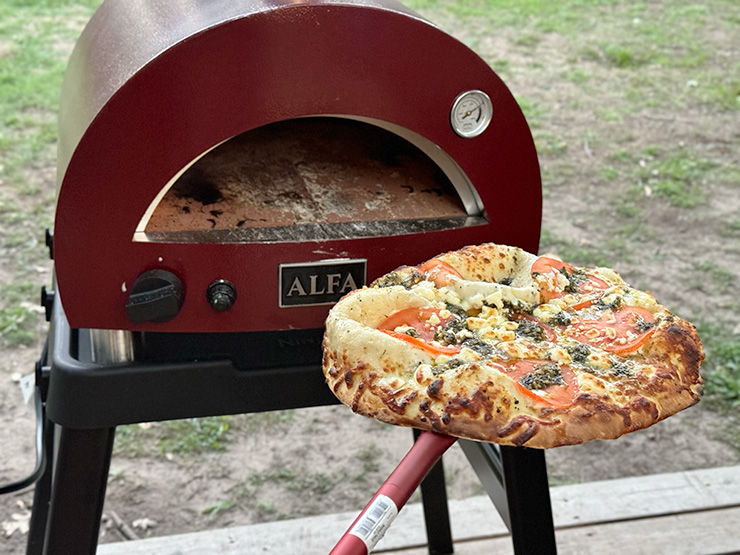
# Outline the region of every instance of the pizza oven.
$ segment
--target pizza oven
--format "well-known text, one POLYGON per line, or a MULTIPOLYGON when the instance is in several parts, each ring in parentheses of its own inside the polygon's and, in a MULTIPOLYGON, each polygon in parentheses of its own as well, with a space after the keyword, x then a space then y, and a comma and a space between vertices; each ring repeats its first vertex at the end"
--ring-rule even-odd
POLYGON ((351 286, 443 251, 490 240, 537 250, 541 207, 539 169, 529 129, 511 93, 493 71, 468 48, 393 0, 279 2, 278 1, 106 1, 94 16, 72 54, 62 93, 58 169, 58 203, 53 231, 58 292, 70 325, 79 328, 168 332, 204 332, 285 330, 321 327, 330 303, 351 286))
POLYGON ((33 506, 52 506, 32 528, 31 543, 65 553, 65 537, 94 537, 86 527, 99 523, 105 480, 81 502, 74 492, 91 486, 87 476, 106 473, 115 426, 128 423, 319 405, 336 402, 320 372, 322 326, 329 309, 342 295, 399 266, 416 263, 465 245, 493 241, 537 252, 541 213, 541 188, 538 161, 529 128, 511 92, 485 62, 462 43, 394 0, 105 0, 82 33, 69 62, 61 97, 58 164, 58 196, 53 235, 54 287, 43 295, 51 322, 48 349, 36 370, 48 421, 56 426, 55 477, 33 506))

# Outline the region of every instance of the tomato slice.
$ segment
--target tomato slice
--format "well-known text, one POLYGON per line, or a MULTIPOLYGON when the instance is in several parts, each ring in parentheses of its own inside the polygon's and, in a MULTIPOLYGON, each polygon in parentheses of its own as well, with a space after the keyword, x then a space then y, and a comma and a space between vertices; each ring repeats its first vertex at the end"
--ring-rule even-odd
MULTIPOLYGON (((576 310, 590 306, 596 302, 601 296, 600 292, 609 288, 611 286, 604 280, 586 272, 586 278, 578 283, 578 293, 585 294, 596 293, 581 300, 570 308, 576 310)), ((576 270, 575 267, 562 261, 547 257, 539 257, 533 264, 531 270, 531 274, 540 273, 538 274, 559 273, 564 270, 569 274, 573 274, 576 270)), ((544 301, 547 302, 555 298, 560 298, 566 294, 566 292, 556 287, 551 287, 541 292, 544 301)))
POLYGON ((455 317, 451 314, 444 317, 440 315, 441 309, 430 307, 409 307, 392 313, 389 317, 378 326, 378 330, 398 339, 403 340, 415 346, 433 354, 455 354, 461 351, 461 346, 457 345, 449 346, 435 345, 430 343, 438 330, 455 317), (398 326, 409 326, 415 330, 417 336, 412 336, 395 330, 398 326))
POLYGON ((571 367, 566 364, 558 364, 551 361, 523 359, 503 367, 503 372, 515 381, 518 389, 529 398, 557 408, 561 408, 572 405, 579 391, 575 374, 571 367), (550 385, 541 389, 530 389, 520 382, 528 376, 536 372, 541 366, 557 364, 560 370, 563 383, 550 385))
POLYGON ((571 324, 572 336, 580 342, 588 344, 616 354, 623 354, 633 352, 645 344, 655 331, 655 318, 653 314, 641 307, 627 306, 616 312, 605 311, 598 320, 585 320, 571 324))
POLYGON ((453 355, 459 353, 461 350, 461 346, 444 346, 431 344, 419 338, 413 337, 403 333, 390 330, 381 329, 380 331, 394 338, 402 340, 411 344, 416 347, 426 351, 432 354, 438 355, 442 354, 447 355, 453 355))
POLYGON ((564 269, 570 273, 572 273, 575 269, 573 266, 562 261, 550 257, 540 256, 534 262, 531 269, 531 273, 537 273, 544 274, 552 272, 558 272, 564 269))
POLYGON ((461 274, 457 270, 447 263, 437 258, 432 258, 420 266, 419 269, 425 276, 427 280, 434 282, 437 287, 440 288, 448 285, 458 279, 463 279, 461 274))

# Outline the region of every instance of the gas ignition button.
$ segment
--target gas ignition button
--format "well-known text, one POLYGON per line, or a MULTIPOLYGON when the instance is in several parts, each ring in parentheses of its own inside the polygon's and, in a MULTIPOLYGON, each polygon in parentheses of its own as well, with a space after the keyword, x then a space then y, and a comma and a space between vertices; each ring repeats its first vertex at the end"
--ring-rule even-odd
POLYGON ((234 304, 236 300, 237 294, 236 290, 232 283, 223 279, 213 281, 208 287, 206 294, 209 303, 215 311, 223 312, 229 310, 234 304))
POLYGON ((126 305, 126 313, 133 323, 147 322, 166 322, 172 320, 179 312, 184 299, 184 287, 180 279, 169 271, 158 269, 143 272, 136 280, 133 286, 126 305))

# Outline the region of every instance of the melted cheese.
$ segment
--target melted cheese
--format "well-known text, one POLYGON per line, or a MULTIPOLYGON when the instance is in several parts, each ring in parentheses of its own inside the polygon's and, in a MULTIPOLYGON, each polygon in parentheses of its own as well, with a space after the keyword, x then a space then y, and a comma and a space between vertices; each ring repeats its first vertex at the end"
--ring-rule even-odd
POLYGON ((483 308, 484 304, 501 309, 507 306, 511 306, 520 310, 530 309, 539 302, 539 292, 534 284, 526 287, 514 287, 497 283, 465 280, 454 280, 450 285, 442 288, 452 290, 457 297, 461 299, 460 305, 466 310, 483 308))

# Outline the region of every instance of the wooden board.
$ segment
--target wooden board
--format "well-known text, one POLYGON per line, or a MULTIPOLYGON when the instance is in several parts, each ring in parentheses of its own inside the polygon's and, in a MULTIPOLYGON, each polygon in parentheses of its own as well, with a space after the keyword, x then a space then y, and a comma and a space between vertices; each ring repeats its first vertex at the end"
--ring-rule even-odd
MULTIPOLYGON (((623 552, 640 553, 726 553, 740 549, 740 466, 630 478, 556 487, 550 489, 559 550, 564 553, 594 554, 623 552), (702 527, 698 534, 695 526, 702 527)), ((141 555, 155 553, 162 555, 194 555, 207 552, 219 555, 234 555, 247 553, 323 555, 329 551, 356 516, 356 512, 329 515, 114 544, 101 545, 97 553, 104 555, 141 555)), ((488 497, 480 496, 450 502, 451 521, 457 554, 511 553, 511 543, 508 532, 488 497)), ((426 554, 426 549, 414 550, 426 544, 421 505, 415 504, 405 507, 377 547, 376 552, 395 551, 408 555, 426 554)))
MULTIPOLYGON (((567 555, 614 555, 628 553, 632 555, 654 555, 659 554, 682 555, 711 555, 740 553, 740 508, 734 508, 626 521, 567 529, 557 532, 557 552, 567 555)), ((455 555, 515 555, 509 536, 491 539, 455 542, 455 555)), ((383 552, 389 555, 428 555, 428 550, 424 547, 389 551, 383 552)))

